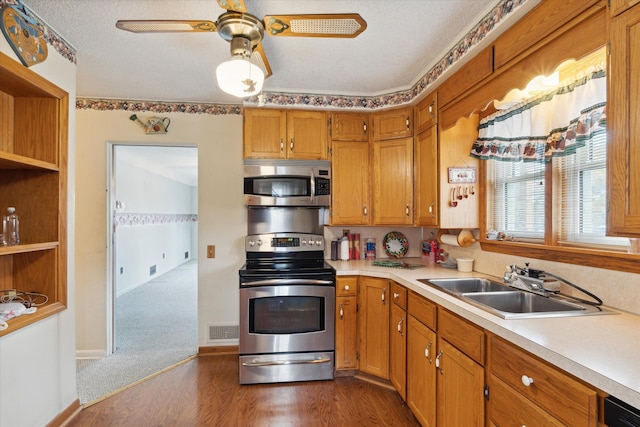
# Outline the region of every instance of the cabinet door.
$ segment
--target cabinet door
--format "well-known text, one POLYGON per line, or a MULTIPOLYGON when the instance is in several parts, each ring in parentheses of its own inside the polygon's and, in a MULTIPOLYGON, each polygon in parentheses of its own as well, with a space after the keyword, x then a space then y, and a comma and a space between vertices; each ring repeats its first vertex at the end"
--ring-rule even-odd
POLYGON ((327 126, 326 113, 317 111, 287 111, 287 157, 291 159, 307 159, 312 160, 327 159, 327 126))
POLYGON ((359 367, 362 372, 368 373, 384 379, 389 379, 389 306, 388 302, 389 286, 389 281, 385 279, 366 277, 361 277, 358 287, 359 297, 359 305, 358 318, 360 330, 359 338, 360 342, 360 353, 359 367))
POLYGON ((640 6, 636 6, 610 21, 610 58, 609 99, 607 107, 607 121, 609 140, 607 144, 607 195, 609 199, 607 222, 607 234, 621 236, 640 236, 640 161, 640 118, 637 113, 640 109, 640 6))
POLYGON ((412 221, 413 198, 412 194, 413 184, 413 138, 400 139, 376 142, 374 144, 374 225, 411 225, 412 221))
POLYGON ((335 359, 336 369, 357 369, 357 322, 356 318, 357 314, 357 296, 349 296, 347 297, 336 297, 336 304, 335 335, 335 359))
POLYGON ((244 158, 264 158, 277 159, 286 157, 285 141, 286 137, 286 112, 282 110, 260 109, 244 109, 244 158))
POLYGON ((438 342, 438 354, 436 358, 437 374, 437 425, 442 427, 449 426, 484 426, 484 369, 460 351, 446 341, 440 338, 438 342))
POLYGON ((437 126, 433 125, 415 138, 415 219, 415 225, 430 226, 438 226, 438 159, 437 126))
POLYGON ((331 113, 331 141, 352 141, 367 142, 369 139, 369 115, 365 113, 331 113))
POLYGON ((374 125, 373 136, 375 141, 407 137, 413 135, 413 112, 412 107, 407 107, 405 108, 395 109, 374 114, 373 119, 373 127, 374 125))
POLYGON ((407 322, 407 393, 406 402, 409 407, 422 426, 429 427, 434 427, 436 423, 436 373, 434 362, 436 355, 436 333, 409 314, 407 322))
POLYGON ((406 389, 407 361, 406 357, 407 347, 407 336, 406 327, 407 329, 406 311, 396 304, 392 304, 391 310, 390 333, 390 381, 403 399, 406 400, 406 389))
POLYGON ((332 191, 331 224, 336 225, 367 225, 371 223, 370 185, 369 187, 370 177, 369 144, 365 142, 332 141, 332 191))
POLYGON ((437 123, 437 92, 434 91, 428 95, 416 106, 415 117, 415 133, 418 134, 428 129, 432 126, 437 123))

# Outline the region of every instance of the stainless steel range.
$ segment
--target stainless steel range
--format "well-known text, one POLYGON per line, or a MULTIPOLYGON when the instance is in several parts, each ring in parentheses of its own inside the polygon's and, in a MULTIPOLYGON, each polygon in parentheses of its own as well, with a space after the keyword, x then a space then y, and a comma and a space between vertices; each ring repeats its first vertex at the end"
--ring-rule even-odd
POLYGON ((239 375, 241 384, 268 383, 333 379, 334 365, 335 270, 324 261, 324 239, 322 235, 292 232, 253 234, 246 237, 245 246, 247 259, 246 264, 240 271, 240 304, 239 375))

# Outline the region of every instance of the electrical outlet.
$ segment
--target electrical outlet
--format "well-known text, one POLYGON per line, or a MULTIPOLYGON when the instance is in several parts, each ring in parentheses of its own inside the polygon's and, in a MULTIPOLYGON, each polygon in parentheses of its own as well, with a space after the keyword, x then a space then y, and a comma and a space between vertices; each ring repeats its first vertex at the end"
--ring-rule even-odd
POLYGON ((208 245, 207 248, 207 258, 215 258, 215 245, 208 245))

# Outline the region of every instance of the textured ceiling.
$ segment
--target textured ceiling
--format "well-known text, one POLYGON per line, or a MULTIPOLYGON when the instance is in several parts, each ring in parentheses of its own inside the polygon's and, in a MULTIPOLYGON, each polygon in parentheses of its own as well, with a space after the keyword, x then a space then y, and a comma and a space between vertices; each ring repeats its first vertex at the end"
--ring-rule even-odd
MULTIPOLYGON (((321 94, 355 96, 376 96, 408 89, 430 69, 438 60, 497 4, 498 0, 321 0, 246 0, 248 11, 260 18, 267 14, 335 13, 359 13, 367 23, 367 29, 355 39, 264 37, 263 46, 274 74, 265 81, 263 91, 302 94, 321 94)), ((203 19, 215 21, 224 10, 213 0, 22 0, 40 18, 77 49, 77 96, 83 98, 101 98, 238 104, 242 101, 219 90, 215 80, 215 67, 230 56, 228 43, 214 33, 136 34, 115 29, 117 19, 203 19)))

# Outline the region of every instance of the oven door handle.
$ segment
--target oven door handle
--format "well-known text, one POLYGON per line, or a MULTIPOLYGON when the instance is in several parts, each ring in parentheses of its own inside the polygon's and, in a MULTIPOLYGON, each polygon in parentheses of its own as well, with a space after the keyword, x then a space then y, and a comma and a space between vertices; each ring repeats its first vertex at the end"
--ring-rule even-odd
POLYGON ((243 362, 241 365, 251 367, 274 366, 283 365, 306 364, 311 364, 328 363, 332 360, 328 358, 320 358, 322 359, 298 360, 280 360, 276 361, 254 362, 243 362))
POLYGON ((263 280, 248 282, 241 283, 241 286, 261 286, 284 285, 332 285, 335 283, 330 280, 306 279, 269 279, 267 280, 263 280))

